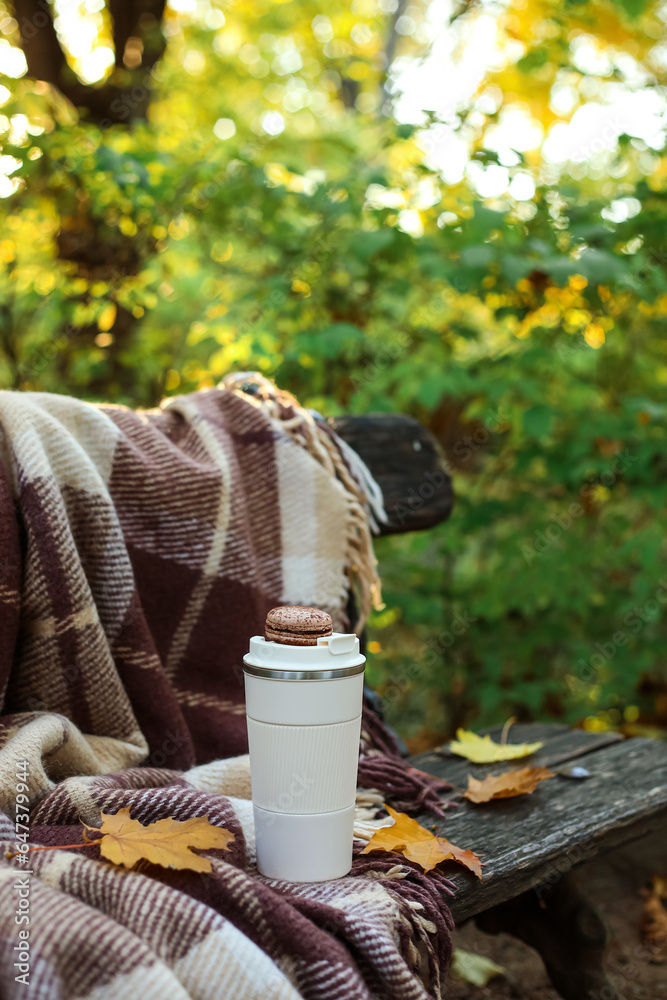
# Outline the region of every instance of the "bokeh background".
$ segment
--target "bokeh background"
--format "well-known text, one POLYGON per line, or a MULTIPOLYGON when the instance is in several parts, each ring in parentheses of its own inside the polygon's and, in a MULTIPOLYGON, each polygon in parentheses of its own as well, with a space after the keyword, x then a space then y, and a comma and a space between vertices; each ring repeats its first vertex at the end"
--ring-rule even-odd
POLYGON ((342 0, 169 0, 0 0, 0 385, 140 406, 156 405, 162 396, 214 385, 227 371, 258 369, 324 414, 400 410, 429 426, 448 455, 457 496, 452 519, 433 532, 382 539, 377 545, 386 606, 370 623, 370 681, 385 695, 388 717, 416 751, 449 736, 458 725, 478 726, 515 716, 658 734, 667 727, 667 624, 665 396, 667 388, 667 157, 665 153, 667 5, 643 0, 342 0))

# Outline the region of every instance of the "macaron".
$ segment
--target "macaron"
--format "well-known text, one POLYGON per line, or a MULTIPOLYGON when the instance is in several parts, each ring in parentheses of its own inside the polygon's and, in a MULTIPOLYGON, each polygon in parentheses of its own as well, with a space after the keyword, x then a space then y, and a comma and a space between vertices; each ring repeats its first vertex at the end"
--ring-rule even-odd
POLYGON ((316 646, 318 638, 331 635, 333 631, 332 618, 328 613, 312 607, 302 606, 280 606, 269 611, 266 618, 265 629, 265 639, 276 643, 303 646, 316 646))

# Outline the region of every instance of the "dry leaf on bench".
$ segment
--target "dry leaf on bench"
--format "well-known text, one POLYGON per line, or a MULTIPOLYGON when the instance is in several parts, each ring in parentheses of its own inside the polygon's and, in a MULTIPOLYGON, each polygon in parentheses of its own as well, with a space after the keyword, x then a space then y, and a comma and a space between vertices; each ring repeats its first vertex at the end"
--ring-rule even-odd
POLYGON ((376 850, 401 852, 406 858, 417 863, 427 872, 436 867, 441 861, 452 860, 466 867, 481 879, 481 860, 472 850, 463 850, 450 843, 446 838, 438 837, 405 814, 396 812, 390 806, 384 806, 395 821, 393 826, 378 829, 361 853, 366 854, 376 850))
POLYGON ((532 793, 540 782, 554 776, 554 773, 543 767, 536 766, 509 771, 499 775, 490 775, 480 781, 469 775, 467 789, 463 796, 476 804, 484 803, 496 799, 508 798, 532 793))
POLYGON ((475 763, 485 764, 520 758, 530 755, 543 746, 543 742, 514 744, 499 744, 492 741, 489 735, 482 737, 470 731, 458 729, 456 735, 458 740, 450 742, 449 747, 451 752, 464 757, 475 763))
POLYGON ((661 964, 667 961, 667 912, 661 900, 660 885, 662 881, 655 878, 652 890, 642 890, 646 898, 640 922, 640 928, 644 939, 652 950, 651 960, 656 963, 661 964))
POLYGON ((652 883, 652 890, 663 899, 667 899, 667 877, 657 876, 653 876, 652 883))
POLYGON ((212 872, 211 860, 193 853, 190 848, 207 849, 229 849, 229 843, 235 839, 233 834, 209 823, 208 817, 195 817, 182 821, 166 818, 158 820, 145 826, 138 820, 130 818, 129 808, 122 808, 115 814, 102 814, 102 823, 99 829, 85 826, 88 832, 101 833, 100 850, 101 856, 116 864, 131 868, 142 859, 165 867, 203 872, 212 872))

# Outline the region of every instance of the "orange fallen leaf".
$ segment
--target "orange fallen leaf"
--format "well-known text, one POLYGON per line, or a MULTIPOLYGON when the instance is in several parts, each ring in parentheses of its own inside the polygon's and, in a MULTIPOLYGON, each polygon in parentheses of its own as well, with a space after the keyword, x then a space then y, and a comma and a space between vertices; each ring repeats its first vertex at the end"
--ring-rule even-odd
POLYGON ((463 850, 453 845, 448 839, 431 834, 433 840, 421 841, 406 845, 402 851, 405 857, 418 863, 427 871, 431 870, 441 861, 452 860, 464 866, 474 873, 478 878, 482 878, 481 859, 471 850, 463 850))
POLYGON ((654 876, 652 890, 642 890, 645 900, 644 908, 640 920, 640 928, 643 937, 651 950, 651 961, 661 964, 667 961, 667 913, 661 899, 665 887, 664 880, 654 876))
POLYGON ((481 781, 469 775, 467 789, 463 796, 476 804, 487 802, 494 799, 507 798, 525 794, 531 794, 540 782, 554 776, 553 772, 542 766, 538 766, 505 772, 499 775, 490 775, 481 781))
POLYGON ((395 821, 392 826, 379 828, 373 835, 367 846, 362 853, 368 853, 373 849, 383 849, 389 851, 394 851, 404 846, 408 843, 425 839, 432 838, 434 835, 419 824, 416 820, 412 819, 405 814, 396 812, 390 806, 386 805, 384 807, 395 821))
POLYGON ((417 863, 427 872, 436 867, 441 861, 452 860, 466 867, 481 879, 482 875, 480 858, 472 851, 459 849, 445 838, 437 836, 403 813, 396 812, 390 806, 384 805, 388 812, 395 821, 391 827, 384 827, 377 830, 361 853, 365 854, 375 850, 395 851, 401 853, 407 858, 417 863))
POLYGON ((113 814, 102 813, 102 822, 99 830, 84 825, 89 832, 103 835, 100 839, 92 842, 99 843, 101 856, 116 864, 131 868, 142 859, 165 867, 203 872, 213 871, 211 861, 194 853, 190 848, 207 849, 229 849, 229 843, 234 840, 234 835, 226 830, 210 824, 207 817, 196 817, 181 821, 165 818, 146 825, 130 817, 128 807, 113 814))

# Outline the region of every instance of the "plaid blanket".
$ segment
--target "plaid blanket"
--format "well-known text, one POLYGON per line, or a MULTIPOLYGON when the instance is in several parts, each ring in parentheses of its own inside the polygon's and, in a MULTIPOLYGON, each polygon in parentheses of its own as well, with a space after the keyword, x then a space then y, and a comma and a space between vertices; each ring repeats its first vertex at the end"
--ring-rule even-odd
MULTIPOLYGON (((204 815, 236 834, 232 853, 216 854, 211 876, 152 868, 150 873, 122 871, 98 860, 97 848, 32 853, 29 869, 14 861, 0 863, 0 978, 3 996, 59 997, 166 997, 438 997, 449 956, 448 882, 440 875, 422 876, 407 862, 397 865, 385 855, 357 857, 352 875, 334 883, 298 885, 270 882, 256 874, 241 665, 249 636, 261 632, 266 611, 278 603, 314 604, 331 612, 336 628, 345 628, 349 587, 356 589, 362 619, 378 591, 368 522, 374 493, 368 475, 307 412, 260 377, 241 376, 214 390, 171 399, 159 410, 136 413, 121 407, 93 406, 62 396, 0 392, 0 684, 3 694, 0 740, 0 828, 3 855, 16 849, 15 820, 29 827, 32 844, 80 843, 80 820, 95 826, 101 813, 128 806, 141 821, 204 815)), ((439 806, 436 784, 403 766, 378 718, 365 711, 359 784, 376 791, 360 795, 358 834, 366 839, 382 793, 400 807, 439 806)))

